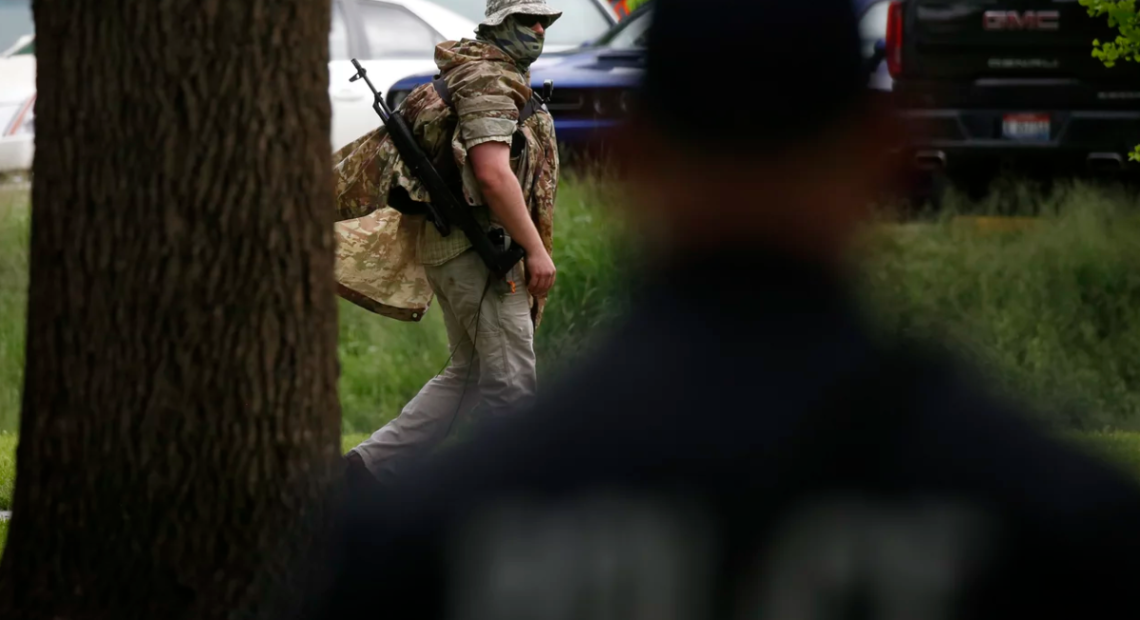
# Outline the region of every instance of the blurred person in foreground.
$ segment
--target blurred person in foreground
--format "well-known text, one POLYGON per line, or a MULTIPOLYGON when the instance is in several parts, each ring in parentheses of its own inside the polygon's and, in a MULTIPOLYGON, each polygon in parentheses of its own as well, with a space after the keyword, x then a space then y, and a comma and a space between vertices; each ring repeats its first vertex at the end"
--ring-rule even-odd
POLYGON ((889 618, 893 619, 1095 617, 1112 608, 1114 617, 1140 617, 1140 491, 1130 478, 1043 435, 1011 406, 988 396, 968 369, 902 342, 882 343, 861 319, 851 292, 847 255, 866 208, 893 173, 886 148, 898 138, 896 123, 866 103, 856 20, 848 0, 789 2, 656 0, 639 108, 620 142, 635 198, 633 213, 654 236, 657 248, 629 316, 590 359, 541 396, 526 415, 507 421, 407 476, 386 496, 359 497, 346 524, 342 561, 326 617, 377 617, 485 619, 889 618), (761 78, 772 87, 749 96, 742 89, 761 78), (717 85, 709 93, 693 93, 690 78, 717 85))

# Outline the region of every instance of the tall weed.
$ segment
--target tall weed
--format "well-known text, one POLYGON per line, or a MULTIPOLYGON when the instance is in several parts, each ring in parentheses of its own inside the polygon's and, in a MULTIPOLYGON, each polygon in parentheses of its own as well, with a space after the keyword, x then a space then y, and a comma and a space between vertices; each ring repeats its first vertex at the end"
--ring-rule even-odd
POLYGON ((944 212, 924 221, 876 227, 867 232, 863 287, 873 313, 887 333, 911 336, 946 347, 987 369, 996 387, 1016 395, 1024 395, 1042 409, 1048 423, 1074 428, 1137 427, 1140 420, 1140 304, 1140 202, 1123 188, 1096 187, 1077 182, 1059 185, 1046 195, 1022 184, 1002 186, 985 201, 972 204, 952 199, 944 212), (986 220, 991 215, 1037 216, 1011 228, 1011 220, 986 220))

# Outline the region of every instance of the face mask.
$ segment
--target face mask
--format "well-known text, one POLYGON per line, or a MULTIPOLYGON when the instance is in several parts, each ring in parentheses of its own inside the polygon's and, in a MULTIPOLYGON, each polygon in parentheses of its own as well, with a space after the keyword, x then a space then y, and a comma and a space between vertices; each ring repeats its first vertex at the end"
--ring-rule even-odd
POLYGON ((530 27, 523 25, 514 19, 509 19, 494 27, 481 29, 477 36, 478 40, 494 44, 511 56, 524 71, 541 55, 544 43, 544 35, 534 32, 530 27))

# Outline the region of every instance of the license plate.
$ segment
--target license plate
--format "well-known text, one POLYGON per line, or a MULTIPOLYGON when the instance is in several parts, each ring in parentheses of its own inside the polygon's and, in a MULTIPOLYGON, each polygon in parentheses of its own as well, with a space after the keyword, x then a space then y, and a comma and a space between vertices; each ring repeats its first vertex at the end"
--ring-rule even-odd
POLYGON ((1051 137, 1051 120, 1048 114, 1024 113, 1020 114, 1008 114, 1003 116, 1003 136, 1008 139, 1024 141, 1048 141, 1051 137))

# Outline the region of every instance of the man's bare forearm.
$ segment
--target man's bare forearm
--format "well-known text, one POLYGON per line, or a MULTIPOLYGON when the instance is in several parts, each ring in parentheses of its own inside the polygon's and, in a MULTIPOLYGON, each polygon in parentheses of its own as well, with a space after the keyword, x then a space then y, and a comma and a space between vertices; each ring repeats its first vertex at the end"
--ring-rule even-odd
POLYGON ((508 171, 505 175, 500 175, 495 179, 481 184, 481 189, 489 207, 503 225, 509 235, 529 253, 545 250, 540 237, 530 215, 520 186, 514 175, 508 171))
POLYGON ((529 213, 522 190, 516 177, 510 167, 509 147, 506 143, 488 142, 476 146, 470 151, 476 179, 486 202, 512 239, 524 248, 528 254, 545 253, 545 248, 529 213))
POLYGON ((539 235, 537 229, 530 216, 521 187, 510 166, 509 145, 497 142, 487 142, 473 147, 470 153, 476 178, 488 205, 514 241, 526 250, 527 285, 532 295, 539 297, 545 296, 555 282, 556 268, 539 235))

